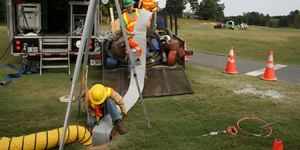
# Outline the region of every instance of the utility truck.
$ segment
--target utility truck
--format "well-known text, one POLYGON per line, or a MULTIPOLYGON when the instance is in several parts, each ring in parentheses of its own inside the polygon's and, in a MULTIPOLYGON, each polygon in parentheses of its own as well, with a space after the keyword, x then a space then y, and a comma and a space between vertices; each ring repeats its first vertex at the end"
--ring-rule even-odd
MULTIPOLYGON (((36 56, 40 57, 40 73, 42 73, 42 69, 47 68, 68 68, 70 73, 70 55, 77 55, 78 53, 82 33, 84 25, 89 2, 87 1, 77 1, 55 0, 6 0, 7 10, 7 19, 8 35, 11 40, 11 56, 21 56, 25 59, 29 56, 36 56), (60 62, 53 65, 45 65, 45 62, 60 62)), ((97 40, 95 40, 99 35, 99 6, 97 6, 94 21, 94 25, 91 38, 89 50, 91 65, 100 65, 100 52, 96 52, 97 40)))
MULTIPOLYGON (((6 0, 8 36, 11 38, 11 55, 21 57, 25 60, 28 57, 40 57, 40 75, 44 68, 67 68, 70 75, 70 56, 77 55, 79 50, 83 31, 85 27, 85 21, 89 4, 89 1, 47 0, 6 0)), ((149 48, 151 57, 147 61, 147 71, 148 79, 145 85, 144 96, 159 96, 194 93, 184 71, 186 55, 192 55, 193 51, 186 51, 186 42, 177 35, 177 16, 175 15, 175 35, 172 31, 172 20, 170 20, 171 29, 169 29, 167 24, 168 18, 166 13, 159 13, 158 17, 165 21, 158 24, 164 24, 163 28, 159 25, 157 29, 147 34, 147 39, 151 48, 149 48), (175 49, 168 49, 163 47, 162 41, 178 41, 175 49), (155 43, 153 48, 152 42, 155 43)), ((92 34, 90 42, 83 42, 89 44, 89 60, 91 65, 96 65, 101 66, 103 83, 105 86, 109 86, 113 88, 121 94, 125 94, 130 81, 126 79, 128 72, 127 65, 128 57, 125 57, 124 52, 121 52, 122 56, 120 56, 115 46, 122 45, 123 37, 121 30, 111 31, 101 34, 99 21, 100 15, 100 0, 96 0, 98 5, 94 13, 92 34)), ((120 29, 120 25, 115 25, 114 28, 120 29)), ((115 13, 112 8, 111 15, 115 13)), ((138 0, 135 1, 137 7, 138 0)), ((112 21, 116 19, 113 16, 112 21)))

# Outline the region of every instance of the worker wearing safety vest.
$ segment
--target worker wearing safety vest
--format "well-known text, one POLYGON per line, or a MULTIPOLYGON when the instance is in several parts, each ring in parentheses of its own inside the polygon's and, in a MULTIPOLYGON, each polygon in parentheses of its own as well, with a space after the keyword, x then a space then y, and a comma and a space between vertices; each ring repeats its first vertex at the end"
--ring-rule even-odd
MULTIPOLYGON (((126 32, 129 39, 130 48, 137 48, 137 51, 140 57, 142 50, 146 50, 146 57, 149 56, 149 51, 145 48, 140 47, 139 44, 132 40, 132 38, 134 35, 135 34, 134 29, 140 10, 135 8, 134 7, 135 2, 132 0, 124 0, 124 5, 122 5, 126 8, 126 12, 122 14, 124 24, 126 28, 126 32)), ((128 68, 129 74, 127 78, 129 80, 131 77, 131 73, 130 60, 128 60, 128 68)), ((150 25, 151 16, 146 25, 148 28, 150 25)), ((145 79, 147 79, 147 75, 145 75, 145 79)))
POLYGON ((134 34, 134 29, 138 15, 140 10, 135 8, 134 7, 135 2, 132 0, 124 0, 124 5, 122 5, 126 8, 126 12, 122 15, 125 27, 126 27, 126 31, 127 35, 129 38, 133 37, 135 33, 134 34))
POLYGON ((125 104, 122 97, 110 87, 104 87, 104 86, 100 84, 96 84, 87 92, 88 102, 88 111, 87 126, 89 127, 89 131, 92 132, 93 127, 97 124, 98 124, 100 118, 109 113, 111 117, 113 122, 116 127, 116 129, 120 134, 124 134, 127 133, 127 129, 123 126, 122 122, 121 117, 117 109, 116 104, 118 104, 121 110, 123 115, 127 115, 127 111, 125 107, 125 104))
POLYGON ((159 2, 159 0, 139 0, 138 7, 139 8, 141 8, 142 5, 142 9, 152 12, 154 17, 154 24, 153 28, 155 31, 156 27, 157 17, 157 13, 159 2))

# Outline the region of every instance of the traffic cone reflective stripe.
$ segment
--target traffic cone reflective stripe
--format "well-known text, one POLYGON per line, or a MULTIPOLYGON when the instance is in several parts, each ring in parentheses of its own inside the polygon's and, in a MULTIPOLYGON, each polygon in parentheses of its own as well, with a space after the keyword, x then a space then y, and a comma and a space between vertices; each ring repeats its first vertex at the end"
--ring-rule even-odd
POLYGON ((269 81, 276 81, 277 79, 277 77, 275 77, 274 69, 273 58, 273 51, 270 51, 270 54, 268 59, 267 66, 265 70, 264 76, 262 77, 261 78, 261 79, 269 81))
POLYGON ((234 56, 233 47, 230 47, 229 55, 227 63, 226 70, 222 72, 225 73, 232 74, 236 74, 238 73, 235 68, 235 63, 234 56))
POLYGON ((272 150, 283 150, 283 145, 281 140, 277 139, 275 139, 272 150))
POLYGON ((186 54, 185 56, 185 61, 189 61, 188 57, 187 56, 186 54))

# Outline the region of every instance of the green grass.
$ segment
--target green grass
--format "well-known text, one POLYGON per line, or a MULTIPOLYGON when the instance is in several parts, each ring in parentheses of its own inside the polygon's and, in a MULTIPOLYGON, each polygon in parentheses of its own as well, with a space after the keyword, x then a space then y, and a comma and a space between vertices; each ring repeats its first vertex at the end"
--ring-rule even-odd
MULTIPOLYGON (((150 121, 151 128, 147 128, 141 104, 139 100, 123 119, 124 125, 128 128, 128 133, 124 135, 116 135, 109 149, 229 149, 271 149, 275 139, 281 139, 285 149, 296 149, 300 147, 300 131, 298 110, 300 106, 299 97, 300 86, 296 84, 286 83, 278 81, 274 82, 263 81, 258 78, 241 74, 233 75, 223 74, 220 70, 187 64, 186 71, 195 94, 144 99, 150 121), (241 132, 236 136, 226 134, 220 135, 201 137, 201 135, 214 131, 225 129, 229 126, 236 126, 237 121, 242 118, 251 116, 261 118, 270 123, 279 120, 281 121, 273 125, 273 134, 269 137, 257 137, 241 132), (249 85, 257 90, 265 92, 269 90, 276 91, 285 97, 277 99, 271 97, 251 94, 237 94, 232 91, 242 89, 249 85)), ((42 77, 38 74, 24 75, 20 78, 15 78, 5 87, 0 87, 0 136, 8 137, 25 135, 53 129, 63 127, 67 104, 58 102, 59 97, 69 94, 72 83, 66 69, 50 69, 43 71, 42 77)), ((187 49, 228 56, 229 47, 233 46, 237 57, 241 57, 254 60, 267 61, 269 50, 274 50, 274 62, 293 65, 299 64, 296 54, 299 54, 299 44, 295 42, 299 37, 299 31, 291 29, 277 29, 254 27, 254 31, 237 31, 213 29, 211 24, 196 20, 180 21, 179 35, 187 41, 187 49), (290 45, 283 52, 281 45, 290 45), (230 36, 235 38, 231 39, 220 40, 230 36), (277 55, 282 51, 281 60, 277 55), (208 28, 195 28, 200 25, 208 28), (263 37, 269 35, 270 38, 263 37)), ((268 128, 260 130, 259 127, 264 124, 258 121, 247 120, 240 123, 242 128, 250 132, 267 134, 268 128)), ((85 126, 86 112, 81 111, 81 117, 75 117, 78 105, 76 101, 72 103, 69 125, 74 124, 85 126)), ((101 81, 101 72, 100 67, 89 67, 88 87, 101 81)), ((6 31, 6 27, 0 26, 0 52, 0 56, 4 53, 9 43, 6 31)), ((18 67, 21 63, 22 58, 9 56, 3 64, 10 63, 18 67)), ((6 71, 7 68, 0 68, 0 80, 4 80, 9 73, 15 73, 15 69, 6 71)), ((65 149, 87 149, 79 143, 65 145, 65 149)), ((80 91, 80 77, 75 90, 76 99, 80 91)), ((71 74, 74 73, 75 57, 72 62, 71 74)))
POLYGON ((254 26, 248 26, 254 31, 249 31, 218 29, 214 29, 212 22, 206 22, 195 20, 181 20, 180 18, 179 23, 180 28, 178 31, 179 36, 186 40, 187 44, 187 49, 196 51, 197 52, 201 52, 221 55, 228 56, 229 48, 232 46, 234 49, 234 53, 236 53, 238 58, 244 58, 252 60, 263 61, 267 61, 268 56, 270 51, 274 51, 274 63, 277 63, 289 65, 300 66, 300 60, 298 56, 300 55, 300 30, 294 29, 286 29, 270 28, 254 26), (198 28, 202 26, 206 28, 198 28))

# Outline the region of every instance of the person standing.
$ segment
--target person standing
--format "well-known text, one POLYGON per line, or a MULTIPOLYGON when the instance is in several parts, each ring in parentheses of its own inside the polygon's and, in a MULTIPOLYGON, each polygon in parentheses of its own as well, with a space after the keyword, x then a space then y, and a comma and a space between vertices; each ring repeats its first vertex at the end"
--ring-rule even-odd
MULTIPOLYGON (((122 14, 124 24, 126 28, 127 37, 129 38, 129 42, 131 43, 128 44, 135 43, 137 42, 130 42, 131 41, 133 41, 132 38, 135 34, 134 30, 136 22, 137 19, 140 11, 140 9, 134 8, 134 6, 135 2, 132 0, 124 0, 124 5, 122 5, 126 8, 126 12, 122 14)), ((129 80, 131 77, 131 73, 130 60, 128 60, 128 68, 129 74, 127 78, 129 80)), ((139 56, 142 52, 140 51, 145 50, 146 50, 146 58, 149 53, 146 48, 141 48, 139 53, 139 56)), ((150 18, 147 22, 146 26, 148 27, 150 26, 150 22, 151 16, 150 18)), ((147 79, 147 75, 145 73, 145 80, 147 79)), ((146 70, 145 71, 146 73, 146 70)))
POLYGON ((159 2, 159 0, 140 0, 138 4, 138 6, 139 10, 142 6, 142 9, 146 10, 153 13, 154 19, 154 23, 153 30, 156 30, 157 17, 157 13, 159 2))

